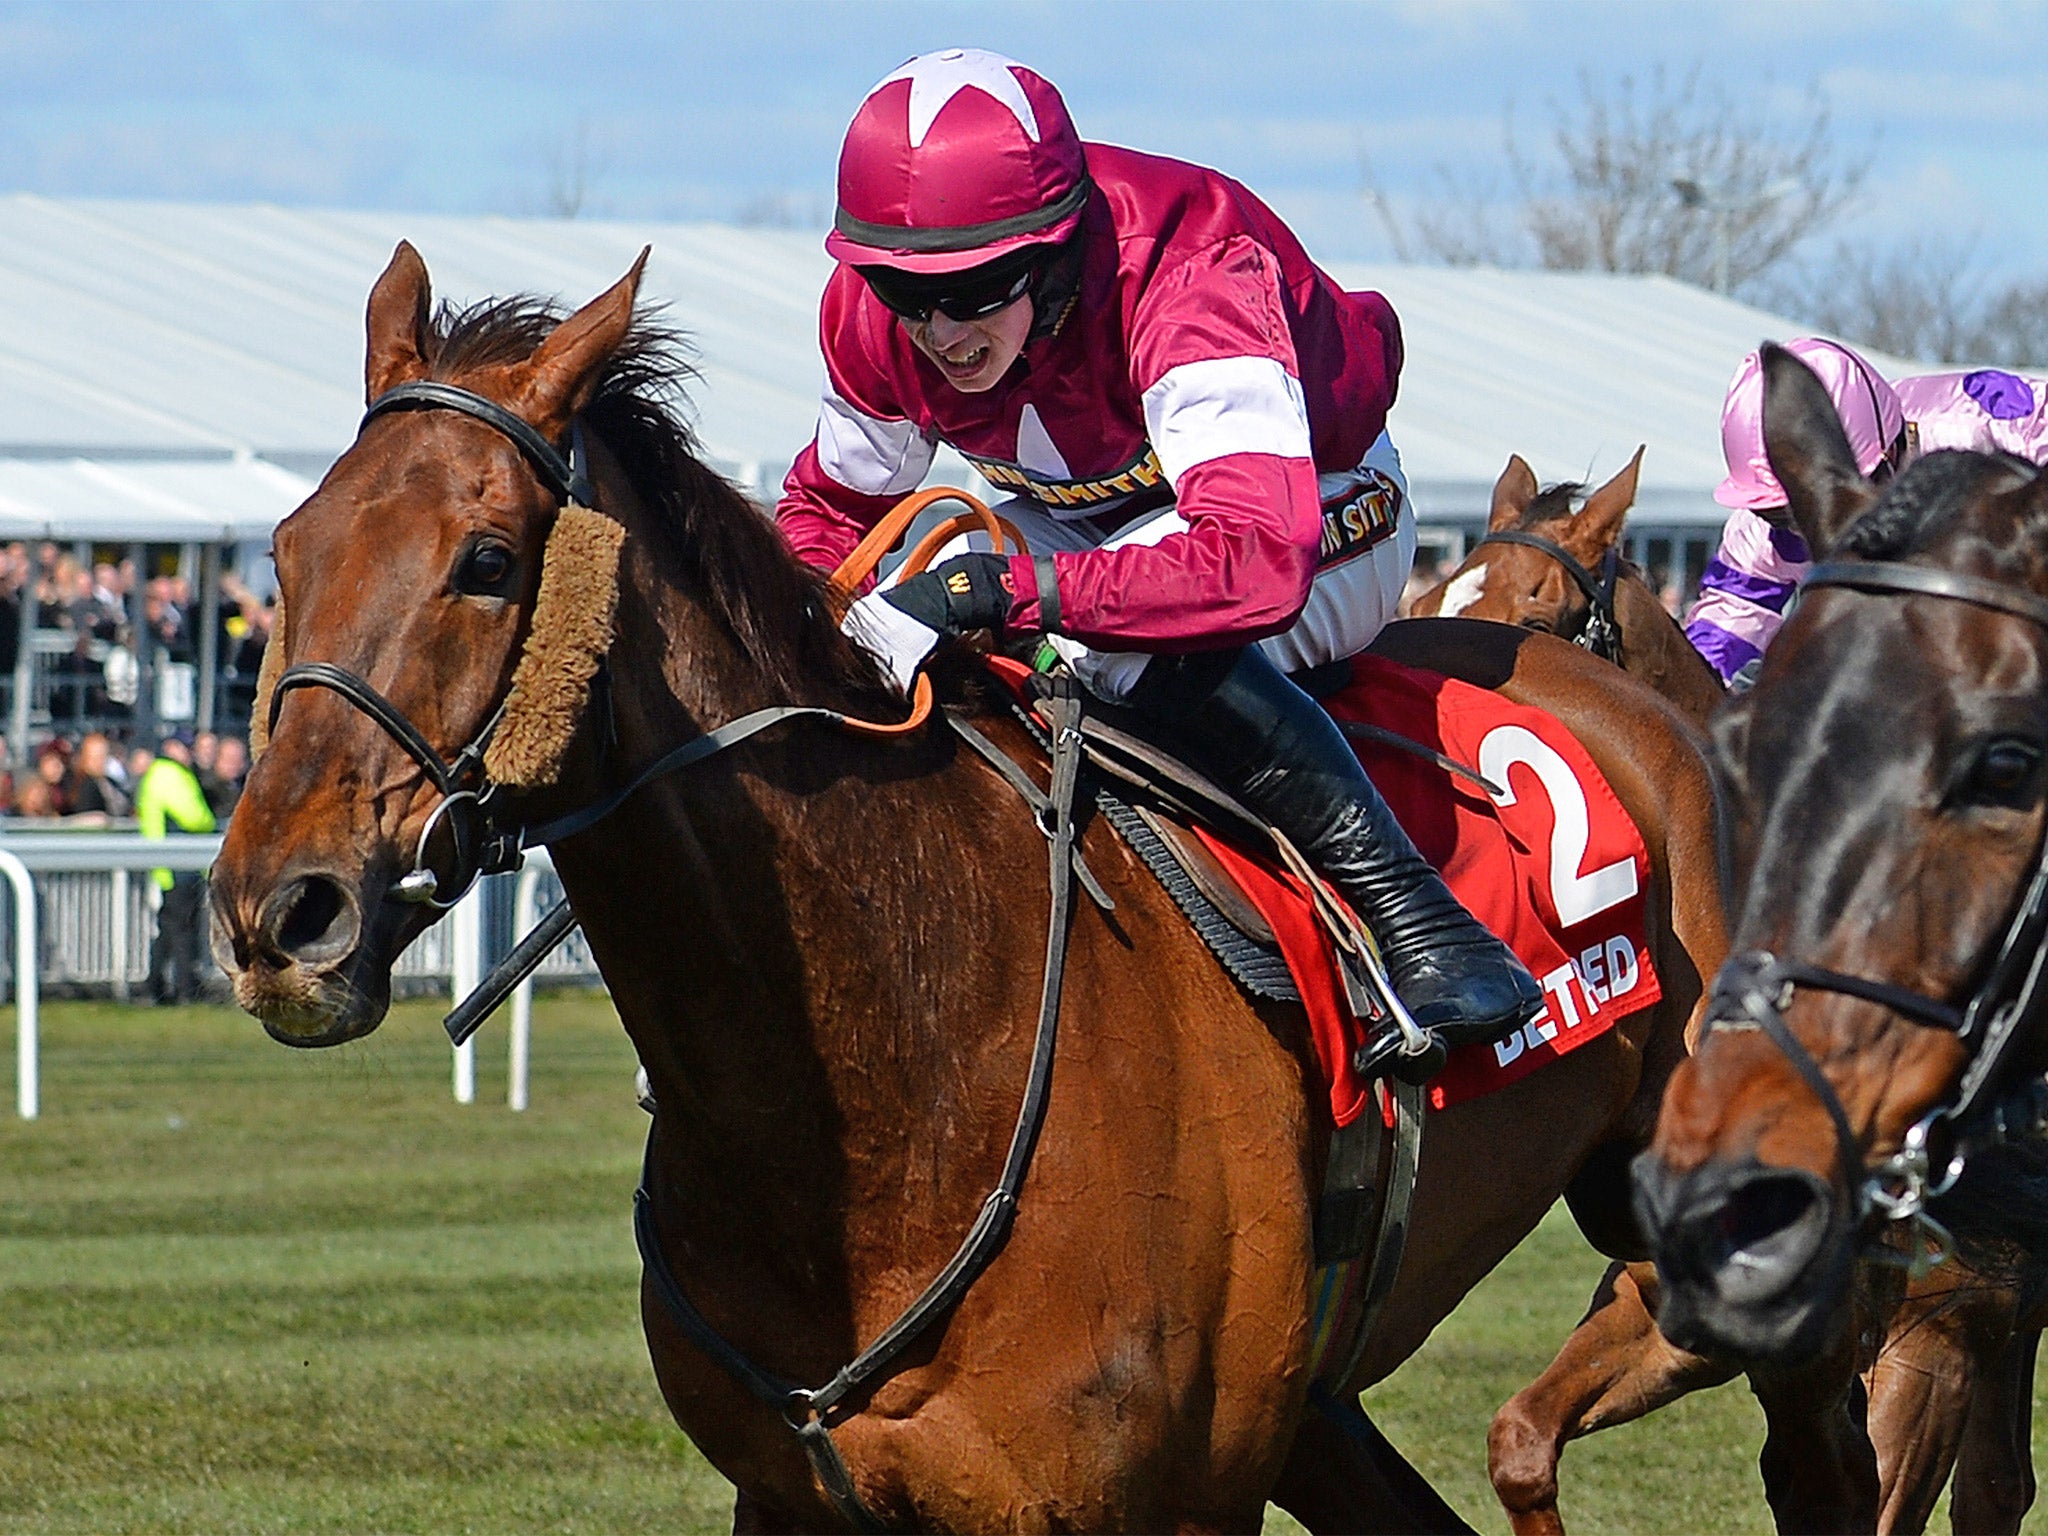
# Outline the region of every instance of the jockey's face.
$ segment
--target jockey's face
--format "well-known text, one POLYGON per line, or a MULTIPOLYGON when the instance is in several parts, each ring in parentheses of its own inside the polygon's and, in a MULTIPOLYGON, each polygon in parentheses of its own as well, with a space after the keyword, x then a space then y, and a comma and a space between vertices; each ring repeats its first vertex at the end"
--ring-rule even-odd
POLYGON ((954 388, 972 394, 993 388, 1019 356, 1028 340, 1034 318, 1033 297, 1027 292, 1001 310, 967 321, 956 320, 936 308, 921 322, 898 317, 915 346, 936 365, 954 388))

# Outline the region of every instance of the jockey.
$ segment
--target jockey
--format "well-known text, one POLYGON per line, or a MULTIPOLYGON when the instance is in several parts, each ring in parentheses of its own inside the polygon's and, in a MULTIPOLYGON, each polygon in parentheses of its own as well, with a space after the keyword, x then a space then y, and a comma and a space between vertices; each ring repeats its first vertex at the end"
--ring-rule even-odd
MULTIPOLYGON (((1738 673, 1747 679, 1782 623, 1785 612, 1812 559, 1807 544, 1792 525, 1786 495, 1771 469, 1763 440, 1763 376, 1759 350, 1746 356, 1731 384, 1722 415, 1723 450, 1729 473, 1714 490, 1714 500, 1731 509, 1718 551, 1702 573, 1701 596, 1688 616, 1685 634, 1725 681, 1738 687, 1738 673)), ((1797 338, 1784 346, 1817 375, 1834 403, 1862 474, 1885 479, 1904 466, 1910 438, 1897 393, 1874 367, 1849 347, 1821 338, 1797 338)))
POLYGON ((1015 496, 997 509, 1023 531, 1032 553, 1002 556, 964 542, 927 572, 861 597, 845 624, 906 686, 942 634, 1043 631, 1088 689, 1158 722, 1192 764, 1270 818, 1327 874, 1377 935, 1395 988, 1416 1020, 1451 1044, 1501 1039, 1541 1007, 1541 991, 1509 949, 1466 912, 1399 827, 1333 722, 1286 674, 1352 656, 1393 616, 1416 541, 1398 457, 1383 430, 1402 357, 1398 321, 1379 294, 1347 294, 1313 265, 1291 232, 1246 189, 1215 171, 1078 139, 1059 92, 1029 68, 982 50, 949 50, 912 59, 867 95, 844 141, 820 330, 827 371, 817 437, 792 465, 776 515, 789 544, 809 563, 831 567, 926 473, 942 441, 1015 496))
MULTIPOLYGON (((1724 407, 1721 430, 1728 475, 1715 490, 1715 499, 1731 509, 1717 553, 1701 578, 1702 595, 1688 617, 1686 635, 1726 682, 1738 686, 1755 671, 1812 559, 1806 543, 1791 525, 1784 492, 1770 467, 1763 440, 1761 354, 1752 352, 1737 371, 1724 407)), ((1916 376, 1892 385, 1852 348, 1821 338, 1800 338, 1785 345, 1815 372, 1833 400, 1862 473, 1885 480, 1920 453, 1949 449, 2010 453, 2036 463, 2048 460, 2048 383, 1996 370, 1916 376)))

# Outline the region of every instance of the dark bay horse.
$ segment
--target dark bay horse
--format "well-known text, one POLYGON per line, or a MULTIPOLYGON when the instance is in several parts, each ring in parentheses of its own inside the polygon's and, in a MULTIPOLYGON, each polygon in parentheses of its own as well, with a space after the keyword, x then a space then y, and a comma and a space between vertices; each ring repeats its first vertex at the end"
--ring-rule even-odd
MULTIPOLYGON (((1868 1432, 1876 1460, 1876 1529, 1883 1533, 1924 1529, 1953 1468, 1958 1468, 1959 1531, 2016 1531, 2032 1485, 2030 1396, 2024 1391, 2039 1344, 2038 1320, 2021 1315, 2040 1277, 2009 1284, 1975 1274, 1961 1260, 1909 1284, 1866 1371, 1868 1432)), ((1526 462, 1513 456, 1493 491, 1489 532, 1451 576, 1416 603, 1416 613, 1449 612, 1527 627, 1585 643, 1603 599, 1611 622, 1597 649, 1672 700, 1704 729, 1726 696, 1720 680, 1632 565, 1617 561, 1604 593, 1598 573, 1609 570, 1636 487, 1641 453, 1574 511, 1575 485, 1541 490, 1526 462)), ((1568 1441, 1635 1419, 1742 1372, 1742 1362, 1678 1350, 1655 1329, 1658 1284, 1652 1263, 1615 1263, 1602 1279, 1584 1321, 1541 1377, 1503 1406, 1489 1433, 1489 1471, 1511 1522, 1519 1533, 1559 1531, 1558 1462, 1568 1441)), ((1799 1419, 1841 1425, 1852 1383, 1837 1373, 1838 1393, 1819 1389, 1815 1373, 1761 1367, 1751 1381, 1781 1446, 1824 1431, 1799 1419)), ((1803 1473, 1796 1456, 1773 1453, 1763 1461, 1770 1502, 1804 1520, 1808 1507, 1792 1489, 1803 1473)), ((1860 1525, 1868 1491, 1840 1505, 1860 1525)))
MULTIPOLYGON (((274 541, 284 615, 270 668, 276 720, 214 873, 215 944, 241 1003, 288 1045, 330 1046, 374 1030, 387 1008, 391 962, 433 914, 394 895, 436 885, 420 842, 449 804, 429 767, 499 722, 484 762, 544 714, 561 729, 548 769, 492 791, 531 825, 601 802, 663 753, 765 705, 825 705, 868 720, 900 718, 903 703, 837 630, 830 596, 753 506, 701 463, 665 403, 680 377, 657 331, 632 321, 638 271, 566 320, 531 300, 432 314, 425 265, 402 245, 368 303, 368 396, 447 383, 494 401, 546 441, 538 452, 462 410, 381 412, 274 541), (528 664, 563 643, 540 599, 597 579, 552 566, 571 516, 533 465, 572 434, 584 445, 592 505, 618 524, 616 607, 598 603, 594 651, 523 705, 528 664), (358 693, 276 681, 284 664, 347 669, 358 693), (417 741, 370 713, 368 688, 417 741)), ((553 843, 555 861, 659 1102, 647 1176, 653 1232, 684 1292, 733 1346, 785 1377, 822 1382, 899 1313, 961 1240, 1003 1160, 1032 1047, 1047 910, 1046 842, 1015 790, 943 728, 879 739, 798 721, 628 794, 611 814, 553 843)), ((973 1286, 832 1429, 861 1502, 890 1526, 939 1529, 1258 1530, 1269 1495, 1321 1530, 1444 1530, 1460 1523, 1384 1442, 1309 1410, 1311 1223, 1328 1126, 1299 1008, 1251 1001, 1206 952, 1161 887, 1097 819, 1082 846, 1116 909, 1075 914, 1049 1112, 1006 1248, 973 1286)), ((1547 707, 1584 741, 1642 831, 1652 857, 1651 940, 1665 1000, 1508 1089, 1428 1118, 1407 1255, 1350 1389, 1387 1375, 1523 1236, 1599 1147, 1640 1145, 1723 942, 1711 780, 1696 736, 1662 699, 1567 645, 1494 626, 1428 621, 1390 630, 1385 650, 1547 707)), ((650 1278, 641 1307, 657 1378, 677 1421, 741 1491, 736 1524, 758 1530, 841 1526, 789 1424, 686 1335, 650 1278)), ((1022 762, 1035 750, 1004 709, 969 692, 955 703, 1022 762)))
MULTIPOLYGON (((1982 1264, 2048 1252, 2041 1212, 2039 1142, 2005 1143, 2037 1129, 2048 1040, 2027 976, 2042 960, 2039 913, 2048 717, 2048 486, 2033 466, 1999 456, 1933 453, 1882 490, 1862 478, 1824 390, 1793 356, 1766 348, 1765 443, 1800 530, 1819 555, 1803 600, 1768 653, 1756 688, 1723 712, 1716 739, 1734 804, 1738 958, 1722 971, 1698 1051, 1674 1075, 1652 1149, 1638 1164, 1639 1210, 1656 1243, 1664 1330, 1680 1345, 1799 1368, 1847 1332, 1854 1261, 1882 1241, 1893 1254, 1944 1240, 1923 1212, 1983 1241, 1982 1264), (1957 1151, 1971 1154, 1944 1199, 1957 1151)), ((1986 1430, 2007 1435, 2030 1407, 2034 1333, 2040 1327, 2038 1265, 2024 1269, 2016 1338, 1971 1411, 2005 1418, 1986 1430)), ((2016 1529, 2033 1483, 1968 1460, 1957 1470, 1956 1529, 2016 1529)))

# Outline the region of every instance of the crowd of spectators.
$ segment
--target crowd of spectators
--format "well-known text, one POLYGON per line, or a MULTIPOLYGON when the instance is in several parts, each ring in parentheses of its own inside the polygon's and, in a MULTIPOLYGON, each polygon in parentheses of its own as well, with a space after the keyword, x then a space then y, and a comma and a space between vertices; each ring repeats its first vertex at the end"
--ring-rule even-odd
MULTIPOLYGON (((119 725, 137 716, 144 658, 154 667, 199 662, 202 619, 190 581, 178 574, 140 578, 132 560, 86 564, 70 547, 47 541, 38 547, 32 592, 37 630, 70 636, 71 648, 57 659, 50 678, 49 715, 57 725, 119 725), (136 617, 138 591, 142 643, 138 645, 136 617)), ((275 609, 250 590, 230 569, 220 576, 220 630, 216 650, 223 713, 231 718, 246 710, 275 609)), ((19 542, 0 547, 0 673, 12 673, 18 656, 21 607, 32 576, 28 547, 19 542)))
MULTIPOLYGON (((47 541, 34 548, 16 541, 0 547, 0 689, 9 683, 18 661, 23 603, 33 603, 33 628, 39 632, 35 718, 51 735, 32 747, 28 762, 0 767, 0 816, 82 825, 133 824, 138 789, 173 725, 158 721, 141 692, 147 675, 200 661, 202 615, 190 582, 178 574, 139 575, 133 560, 85 560, 76 546, 47 541)), ((220 575, 220 628, 216 647, 215 712, 218 719, 245 723, 275 610, 226 569, 220 575)), ((224 823, 240 793, 249 758, 241 734, 185 733, 182 745, 216 819, 224 823)))
POLYGON ((216 821, 224 825, 240 797, 249 764, 248 744, 240 735, 177 731, 154 747, 137 742, 121 746, 105 732, 94 730, 74 739, 58 735, 39 745, 26 772, 0 771, 0 816, 39 820, 61 820, 65 825, 83 828, 130 822, 135 817, 137 790, 167 741, 175 741, 185 755, 216 821))

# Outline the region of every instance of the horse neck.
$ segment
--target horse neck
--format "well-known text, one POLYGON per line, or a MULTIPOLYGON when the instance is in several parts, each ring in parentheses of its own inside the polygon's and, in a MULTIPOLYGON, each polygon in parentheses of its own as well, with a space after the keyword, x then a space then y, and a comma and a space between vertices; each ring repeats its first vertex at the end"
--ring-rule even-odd
MULTIPOLYGON (((1015 986, 990 970, 988 934, 1006 929, 998 911, 1005 890, 1042 884, 1044 855, 1027 816, 990 816, 978 802, 989 790, 948 751, 943 731, 892 744, 860 741, 817 721, 802 719, 640 790, 612 817, 559 849, 557 861, 625 1026, 650 1077, 674 1165, 696 1168, 692 1187, 784 1185, 782 1216, 748 1216, 749 1223, 790 1221, 783 1243, 836 1242, 835 1230, 805 1227, 836 1182, 885 1188, 932 1113, 962 1114, 957 1096, 980 1056, 1014 1043, 1015 986), (952 828, 977 821, 998 828, 961 857, 952 828)), ((663 541, 630 526, 612 661, 619 742, 605 776, 616 785, 680 742, 784 698, 710 611, 663 541)), ((822 694, 794 702, 848 704, 822 694)))
POLYGON ((1625 569, 1617 581, 1615 591, 1616 614, 1623 638, 1624 669, 1643 680, 1699 722, 1704 722, 1726 695, 1720 680, 1649 585, 1639 576, 1625 569))

